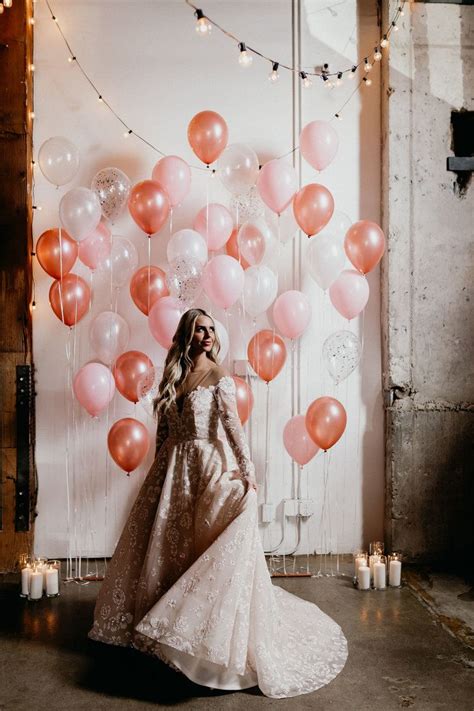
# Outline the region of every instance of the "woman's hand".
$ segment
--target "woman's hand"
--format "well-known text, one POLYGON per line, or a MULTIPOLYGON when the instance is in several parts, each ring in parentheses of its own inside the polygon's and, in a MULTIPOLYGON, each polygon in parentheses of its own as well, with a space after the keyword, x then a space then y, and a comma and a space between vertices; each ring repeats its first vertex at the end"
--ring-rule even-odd
POLYGON ((255 478, 246 476, 248 477, 245 477, 245 480, 250 488, 257 492, 258 490, 257 482, 256 482, 255 478))

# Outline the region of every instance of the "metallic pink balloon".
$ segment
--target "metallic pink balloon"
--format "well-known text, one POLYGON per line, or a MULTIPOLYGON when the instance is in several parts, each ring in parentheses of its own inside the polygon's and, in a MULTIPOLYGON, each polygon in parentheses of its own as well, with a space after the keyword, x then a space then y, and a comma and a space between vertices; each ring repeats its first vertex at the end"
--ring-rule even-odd
POLYGON ((309 300, 305 294, 296 290, 290 290, 281 294, 276 300, 273 307, 273 316, 275 324, 282 335, 288 338, 293 339, 298 338, 306 329, 311 319, 311 308, 309 300))
POLYGON ((211 203, 202 208, 196 215, 193 225, 194 229, 206 240, 207 244, 208 250, 215 251, 224 246, 231 235, 234 227, 234 221, 229 211, 225 206, 215 203, 211 203))
POLYGON ((170 209, 170 202, 167 194, 163 187, 157 182, 153 180, 145 180, 132 187, 128 202, 128 206, 131 216, 142 231, 149 235, 156 233, 162 228, 168 217, 170 209))
POLYGON ((148 451, 150 443, 150 438, 147 428, 140 422, 133 418, 123 418, 115 423, 111 428, 108 434, 108 449, 113 459, 120 468, 129 473, 138 467, 145 457, 148 451))
POLYGON ((288 453, 301 467, 308 463, 318 452, 319 448, 311 438, 306 428, 305 419, 305 415, 296 415, 289 420, 286 424, 283 431, 283 439, 284 445, 288 453))
POLYGON ((147 316, 151 308, 159 299, 170 294, 169 290, 166 283, 166 274, 161 268, 154 266, 144 266, 137 270, 133 275, 130 281, 130 294, 136 306, 147 316))
POLYGON ((209 165, 217 159, 226 147, 228 139, 228 128, 226 123, 221 115, 213 111, 206 110, 198 113, 193 117, 188 126, 188 140, 190 145, 194 152, 201 161, 207 165, 209 165))
POLYGON ((385 239, 383 231, 377 224, 367 220, 362 220, 353 224, 346 233, 344 244, 345 251, 352 264, 365 275, 375 267, 381 259, 385 250, 385 239))
POLYGON ((73 390, 76 397, 79 402, 87 411, 91 416, 96 417, 104 410, 111 401, 115 392, 115 384, 114 379, 109 369, 102 363, 91 362, 84 365, 76 374, 73 381, 73 390))
POLYGON ((134 350, 123 353, 119 356, 115 362, 113 369, 113 374, 117 388, 124 397, 134 403, 138 402, 139 398, 137 388, 139 380, 154 366, 147 354, 134 350))
POLYGON ((178 156, 171 155, 164 157, 158 161, 153 170, 152 175, 152 179, 160 184, 167 193, 171 207, 181 204, 189 192, 191 184, 191 171, 188 164, 178 156))
POLYGON ((307 411, 305 418, 306 427, 312 439, 318 447, 326 451, 336 443, 345 431, 347 421, 347 417, 345 409, 341 403, 336 399, 331 397, 320 397, 311 403, 307 411))
POLYGON ((366 306, 369 296, 369 285, 366 277, 356 270, 347 269, 342 271, 338 278, 332 283, 329 289, 329 293, 330 299, 333 305, 341 315, 350 320, 359 314, 366 306))
POLYGON ((51 307, 57 318, 70 327, 75 325, 85 316, 89 309, 91 292, 87 283, 79 276, 72 273, 67 273, 61 280, 57 280, 52 283, 49 292, 49 298, 51 307))
POLYGON ((87 238, 78 243, 78 256, 81 261, 92 270, 97 269, 110 254, 112 246, 112 237, 111 232, 105 223, 101 221, 97 226, 90 234, 87 238))
POLYGON ((180 319, 183 312, 183 305, 179 300, 171 296, 166 296, 161 298, 151 307, 148 319, 149 329, 153 336, 162 347, 166 349, 170 347, 180 319))
POLYGON ((270 209, 277 214, 281 214, 290 203, 297 190, 298 183, 296 173, 292 166, 280 159, 274 159, 266 163, 260 171, 257 181, 257 189, 261 198, 270 209))
POLYGON ((305 126, 301 132, 299 142, 301 154, 308 163, 317 170, 320 171, 327 167, 332 161, 337 153, 339 141, 338 136, 334 128, 328 123, 324 121, 313 121, 305 126))
POLYGON ((213 303, 222 308, 225 309, 233 305, 242 293, 245 278, 243 269, 237 260, 227 254, 214 257, 210 260, 203 271, 202 282, 203 287, 206 293, 213 303))
POLYGON ((70 272, 76 260, 78 253, 78 243, 72 239, 64 229, 53 228, 42 233, 37 242, 36 247, 36 256, 42 268, 51 276, 55 279, 59 279, 63 276, 70 272))
POLYGON ((333 215, 334 209, 334 200, 332 195, 326 187, 322 185, 314 183, 305 186, 294 196, 293 207, 295 217, 298 224, 305 234, 309 237, 316 234, 325 227, 333 215))

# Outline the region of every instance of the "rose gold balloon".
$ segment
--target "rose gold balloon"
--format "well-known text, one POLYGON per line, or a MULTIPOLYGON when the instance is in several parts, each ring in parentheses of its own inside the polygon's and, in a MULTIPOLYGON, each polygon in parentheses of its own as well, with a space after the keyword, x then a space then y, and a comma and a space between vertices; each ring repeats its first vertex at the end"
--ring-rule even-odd
POLYGON ((274 379, 279 373, 283 367, 286 359, 286 347, 284 342, 278 334, 274 334, 271 330, 265 329, 257 333, 249 342, 247 351, 248 355, 248 359, 254 371, 267 383, 274 379))
POLYGON ((308 237, 316 234, 323 229, 332 217, 334 210, 334 200, 332 195, 328 189, 322 185, 318 184, 309 184, 297 192, 293 201, 293 207, 295 218, 299 226, 308 237))
POLYGON ((145 457, 148 451, 150 442, 149 434, 147 428, 140 422, 133 418, 123 418, 115 423, 111 428, 108 434, 108 449, 113 459, 120 468, 129 473, 138 467, 145 457))
POLYGON ((216 160, 226 147, 228 139, 228 128, 226 122, 218 113, 211 111, 202 111, 193 117, 188 126, 188 140, 194 152, 201 161, 208 166, 216 160))
POLYGON ((166 275, 164 271, 158 267, 154 266, 144 266, 136 271, 132 277, 130 283, 130 293, 133 300, 137 307, 147 316, 152 306, 157 302, 159 298, 170 295, 166 283, 166 275))
POLYGON ((226 253, 231 256, 238 260, 241 265, 243 269, 247 269, 250 265, 247 261, 242 255, 240 251, 237 238, 240 226, 235 227, 225 246, 226 253))
POLYGON ((54 313, 65 325, 70 326, 77 324, 89 310, 90 300, 90 289, 86 282, 79 276, 70 272, 60 280, 54 281, 50 287, 49 296, 50 303, 54 313))
POLYGON ((353 224, 349 229, 346 234, 344 246, 347 256, 353 265, 362 273, 366 274, 375 268, 382 257, 385 250, 385 239, 383 231, 377 224, 367 220, 363 220, 353 224))
POLYGON ((119 356, 115 362, 113 369, 116 387, 123 396, 132 402, 137 403, 139 398, 137 391, 138 383, 141 377, 145 374, 153 367, 153 363, 147 355, 139 351, 127 351, 119 356))
POLYGON ((254 399, 252 391, 246 381, 236 376, 232 376, 236 387, 236 397, 238 414, 242 425, 247 421, 251 413, 254 403, 254 399))
POLYGON ((338 441, 344 432, 347 421, 347 417, 345 409, 341 403, 336 399, 331 397, 321 397, 312 402, 307 411, 305 419, 306 427, 311 438, 320 448, 326 451, 338 441))
POLYGON ((41 266, 47 273, 55 279, 59 279, 63 276, 70 272, 76 260, 78 253, 78 245, 76 241, 71 238, 65 230, 61 229, 61 240, 59 237, 59 229, 56 228, 45 231, 39 238, 36 246, 36 255, 41 266))
POLYGON ((147 235, 151 235, 159 231, 167 220, 170 209, 170 203, 166 192, 158 182, 151 180, 145 180, 135 185, 131 190, 128 202, 129 211, 132 217, 141 230, 144 231, 147 235))

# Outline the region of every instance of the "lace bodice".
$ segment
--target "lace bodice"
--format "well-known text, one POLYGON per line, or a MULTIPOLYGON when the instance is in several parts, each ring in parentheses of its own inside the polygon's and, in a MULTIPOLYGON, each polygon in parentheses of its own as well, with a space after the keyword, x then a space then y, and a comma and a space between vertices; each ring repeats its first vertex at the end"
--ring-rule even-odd
POLYGON ((161 415, 158 424, 156 442, 156 457, 166 442, 177 443, 195 440, 214 441, 218 440, 227 443, 230 447, 240 470, 243 476, 254 478, 254 466, 251 460, 248 444, 237 412, 235 383, 231 376, 223 375, 215 385, 205 386, 199 386, 187 393, 183 400, 181 410, 174 401, 165 415, 161 415))

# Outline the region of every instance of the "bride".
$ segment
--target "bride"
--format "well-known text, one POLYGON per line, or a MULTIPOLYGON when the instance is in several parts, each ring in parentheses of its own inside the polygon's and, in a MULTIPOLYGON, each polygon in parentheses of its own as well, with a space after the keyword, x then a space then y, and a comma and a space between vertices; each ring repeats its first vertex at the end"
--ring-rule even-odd
POLYGON ((100 642, 131 647, 155 656, 199 684, 218 689, 241 689, 257 686, 269 697, 282 698, 311 692, 330 682, 343 668, 347 655, 347 642, 339 626, 316 606, 272 585, 258 531, 257 498, 254 468, 237 412, 234 380, 217 362, 219 343, 212 318, 203 309, 190 309, 181 318, 166 360, 164 372, 155 404, 158 421, 155 459, 133 506, 99 592, 89 637, 100 642))

